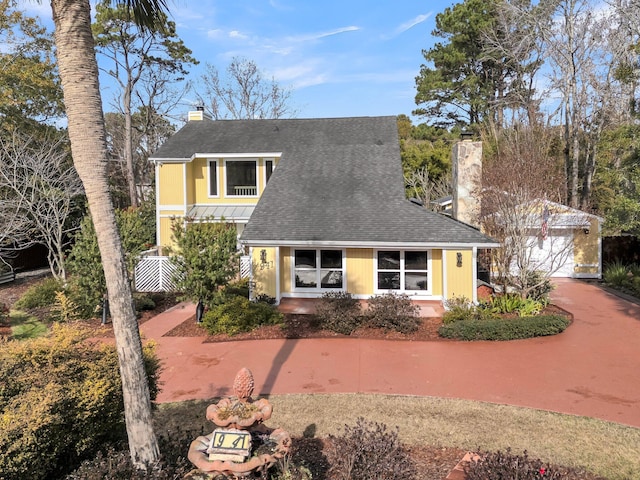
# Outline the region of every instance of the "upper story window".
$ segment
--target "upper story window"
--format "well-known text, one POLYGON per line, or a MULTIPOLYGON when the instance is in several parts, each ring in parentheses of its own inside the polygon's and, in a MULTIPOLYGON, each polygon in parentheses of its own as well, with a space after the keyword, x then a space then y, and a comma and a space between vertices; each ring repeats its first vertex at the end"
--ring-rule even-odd
POLYGON ((208 160, 208 169, 209 173, 208 180, 208 194, 210 197, 214 197, 218 196, 218 189, 217 160, 208 160))
POLYGON ((274 161, 269 159, 270 160, 265 160, 265 185, 269 181, 273 172, 274 168, 274 161))
POLYGON ((258 195, 257 172, 257 160, 225 160, 226 176, 226 196, 254 197, 258 195))

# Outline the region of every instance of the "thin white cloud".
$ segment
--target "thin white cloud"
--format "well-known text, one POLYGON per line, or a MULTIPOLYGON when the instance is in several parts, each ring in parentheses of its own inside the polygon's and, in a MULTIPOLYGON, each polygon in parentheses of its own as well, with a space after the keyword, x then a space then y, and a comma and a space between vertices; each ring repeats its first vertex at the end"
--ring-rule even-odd
POLYGON ((401 34, 417 25, 422 23, 428 19, 432 14, 431 12, 419 15, 413 19, 400 25, 396 30, 396 34, 401 34))
POLYGON ((305 35, 301 35, 287 38, 287 41, 292 42, 302 42, 315 41, 324 38, 345 33, 357 31, 361 30, 361 28, 356 26, 347 26, 324 32, 313 33, 305 35))
POLYGON ((220 29, 212 29, 207 31, 207 37, 213 40, 217 40, 224 37, 225 35, 224 31, 220 29))
POLYGON ((228 37, 234 39, 247 40, 249 37, 236 30, 234 30, 229 32, 228 37))
POLYGON ((399 25, 393 32, 392 34, 383 36, 383 39, 390 39, 400 35, 411 29, 416 26, 424 22, 432 16, 432 12, 427 13, 419 15, 412 19, 399 25))
POLYGON ((275 0, 269 0, 269 4, 273 9, 283 11, 291 11, 294 9, 293 8, 289 6, 275 0))

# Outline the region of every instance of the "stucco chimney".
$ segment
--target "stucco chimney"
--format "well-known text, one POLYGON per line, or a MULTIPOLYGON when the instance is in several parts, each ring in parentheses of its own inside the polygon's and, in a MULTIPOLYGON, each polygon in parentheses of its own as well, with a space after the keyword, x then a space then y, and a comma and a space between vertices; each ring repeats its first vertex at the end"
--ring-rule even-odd
POLYGON ((188 114, 188 121, 200 121, 204 119, 205 118, 209 118, 207 114, 205 113, 205 109, 203 105, 197 105, 195 111, 189 111, 188 114))
POLYGON ((475 227, 479 227, 480 204, 479 193, 481 186, 482 162, 482 142, 471 140, 470 135, 463 133, 462 140, 453 145, 452 158, 453 182, 453 197, 452 208, 453 217, 475 227))

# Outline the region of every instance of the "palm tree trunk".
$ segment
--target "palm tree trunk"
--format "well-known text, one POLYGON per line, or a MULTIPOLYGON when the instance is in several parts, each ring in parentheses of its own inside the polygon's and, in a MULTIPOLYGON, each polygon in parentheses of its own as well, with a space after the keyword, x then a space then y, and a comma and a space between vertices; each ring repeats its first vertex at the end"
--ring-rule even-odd
POLYGON ((152 426, 151 405, 148 384, 144 367, 141 341, 126 272, 123 250, 116 223, 114 209, 110 197, 106 173, 107 161, 107 147, 98 77, 98 71, 91 28, 89 0, 51 0, 54 23, 59 71, 62 84, 74 165, 83 183, 98 240, 108 292, 122 384, 127 432, 132 460, 136 466, 145 467, 158 461, 159 455, 158 445, 152 426))

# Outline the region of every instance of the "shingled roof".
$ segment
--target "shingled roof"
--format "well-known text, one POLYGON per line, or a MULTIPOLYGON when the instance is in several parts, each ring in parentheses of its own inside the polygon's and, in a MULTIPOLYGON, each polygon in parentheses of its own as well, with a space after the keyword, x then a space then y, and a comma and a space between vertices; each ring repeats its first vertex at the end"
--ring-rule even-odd
POLYGON ((409 202, 405 198, 396 120, 392 116, 316 119, 201 121, 190 122, 166 142, 151 159, 155 161, 186 161, 202 155, 281 153, 280 161, 241 236, 241 241, 249 245, 304 245, 425 247, 448 246, 496 246, 495 242, 474 228, 409 202))

